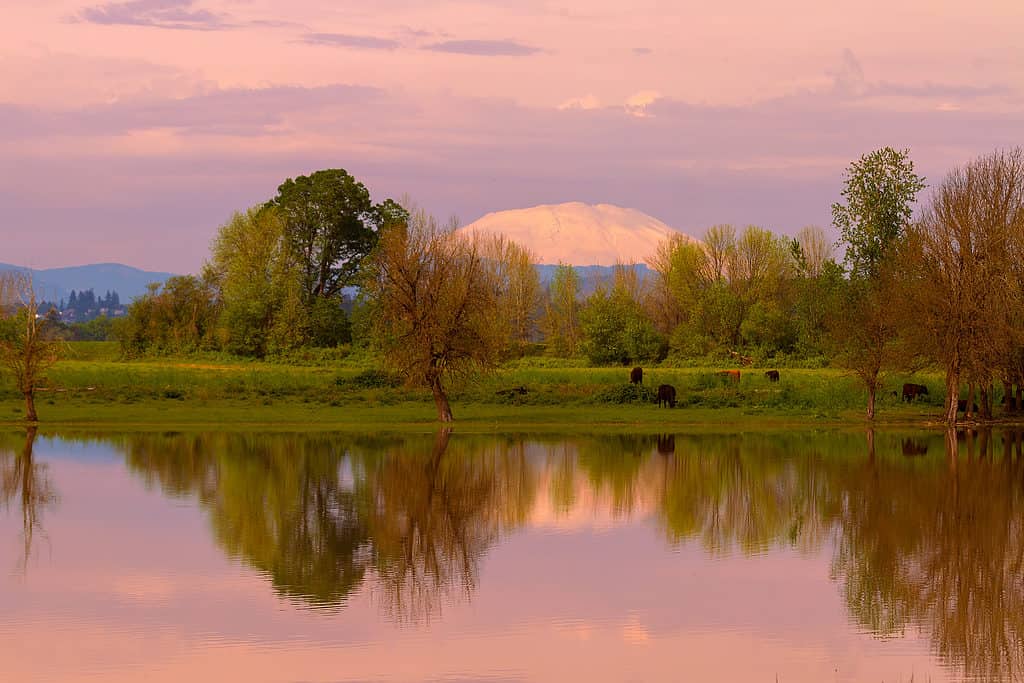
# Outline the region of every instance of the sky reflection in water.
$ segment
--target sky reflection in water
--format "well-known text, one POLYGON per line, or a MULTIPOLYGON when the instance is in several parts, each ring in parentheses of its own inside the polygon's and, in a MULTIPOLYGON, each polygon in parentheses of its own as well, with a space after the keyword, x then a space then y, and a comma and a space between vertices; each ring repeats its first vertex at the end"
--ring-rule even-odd
POLYGON ((1020 680, 1024 669, 1023 508, 1024 463, 1020 434, 804 433, 648 436, 526 436, 201 433, 74 435, 53 439, 12 431, 0 435, 0 680, 206 680, 341 681, 775 680, 783 681, 1020 680))

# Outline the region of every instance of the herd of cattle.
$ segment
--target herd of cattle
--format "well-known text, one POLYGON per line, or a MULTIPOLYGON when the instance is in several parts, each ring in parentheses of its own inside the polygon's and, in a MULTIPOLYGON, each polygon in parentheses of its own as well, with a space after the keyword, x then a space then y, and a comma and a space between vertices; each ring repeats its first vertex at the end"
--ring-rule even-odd
MULTIPOLYGON (((657 407, 675 408, 677 391, 674 386, 666 384, 660 384, 657 389, 657 407)), ((905 383, 902 387, 901 401, 911 402, 929 394, 927 386, 913 383, 905 383)), ((715 373, 726 381, 733 384, 739 384, 741 375, 740 370, 726 370, 715 373)), ((635 366, 630 372, 630 382, 634 384, 643 384, 643 369, 635 366)), ((780 372, 776 370, 768 370, 763 373, 769 382, 778 382, 780 378, 780 372)), ((967 400, 958 400, 958 411, 964 411, 967 406, 967 400)), ((976 402, 972 407, 974 412, 978 410, 976 402)), ((897 392, 893 392, 894 397, 897 392)))
MULTIPOLYGON (((658 407, 674 408, 676 404, 676 390, 673 385, 663 384, 657 387, 657 401, 658 407)), ((740 370, 726 370, 715 373, 726 381, 733 384, 739 384, 741 375, 740 370)), ((643 384, 643 369, 635 366, 630 372, 630 382, 634 384, 643 384)), ((769 382, 778 382, 780 378, 779 370, 769 370, 764 373, 769 382)))

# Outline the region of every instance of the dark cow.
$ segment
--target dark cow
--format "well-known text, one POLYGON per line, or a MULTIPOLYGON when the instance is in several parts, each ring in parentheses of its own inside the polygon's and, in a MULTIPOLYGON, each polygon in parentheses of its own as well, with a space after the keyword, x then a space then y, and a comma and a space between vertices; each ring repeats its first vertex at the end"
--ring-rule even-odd
POLYGON ((778 382, 780 378, 780 374, 778 370, 769 370, 764 373, 770 382, 778 382))
POLYGON ((667 407, 674 408, 676 404, 676 391, 673 386, 663 384, 658 387, 657 394, 657 400, 659 408, 664 404, 667 407))
MULTIPOLYGON (((967 399, 959 399, 958 402, 958 412, 964 412, 967 406, 967 399)), ((973 413, 977 413, 979 409, 977 403, 972 403, 973 413)))
POLYGON ((928 448, 928 444, 912 439, 903 439, 902 444, 902 455, 909 457, 922 456, 927 454, 928 448))
POLYGON ((737 385, 740 381, 740 370, 727 370, 718 372, 717 375, 724 378, 728 381, 737 385))
POLYGON ((630 382, 633 384, 642 384, 643 378, 643 371, 641 367, 634 367, 630 373, 630 382))
POLYGON ((926 386, 912 383, 905 383, 902 388, 902 400, 904 401, 911 402, 921 396, 927 396, 929 392, 926 386))

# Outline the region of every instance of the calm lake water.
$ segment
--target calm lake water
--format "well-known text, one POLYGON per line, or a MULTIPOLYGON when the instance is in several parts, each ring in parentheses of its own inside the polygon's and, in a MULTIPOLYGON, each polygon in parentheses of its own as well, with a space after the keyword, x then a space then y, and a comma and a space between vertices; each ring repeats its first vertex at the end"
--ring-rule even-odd
POLYGON ((0 432, 0 680, 5 681, 626 681, 1024 681, 1024 460, 1021 434, 795 432, 760 434, 634 436, 270 434, 250 433, 70 434, 56 438, 0 432))

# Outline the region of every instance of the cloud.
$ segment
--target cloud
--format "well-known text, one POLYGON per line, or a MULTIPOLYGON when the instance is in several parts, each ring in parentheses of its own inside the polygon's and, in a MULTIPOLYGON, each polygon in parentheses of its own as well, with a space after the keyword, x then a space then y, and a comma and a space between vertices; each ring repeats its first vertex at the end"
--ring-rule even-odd
POLYGON ((326 111, 336 107, 366 106, 384 99, 384 92, 374 87, 337 84, 318 87, 278 86, 256 89, 218 89, 183 98, 137 99, 84 107, 75 110, 50 112, 0 103, 0 127, 6 131, 5 139, 17 135, 27 138, 53 136, 119 136, 142 131, 170 130, 185 135, 217 135, 237 137, 256 137, 275 134, 289 114, 326 111))
POLYGON ((863 69, 859 61, 851 50, 847 48, 842 51, 840 64, 825 73, 832 78, 834 91, 840 94, 851 96, 864 94, 865 86, 865 79, 863 69))
POLYGON ((648 90, 644 90, 636 93, 628 98, 625 104, 625 109, 631 116, 639 118, 644 118, 650 115, 648 111, 649 106, 659 100, 663 96, 658 91, 648 90))
POLYGON ((558 110, 587 110, 596 109, 601 106, 600 100, 592 93, 582 97, 571 98, 558 105, 558 110))
POLYGON ((427 45, 422 49, 438 52, 479 56, 529 56, 542 51, 538 48, 507 40, 451 40, 427 45))
POLYGON ((369 36, 334 33, 308 33, 302 37, 301 42, 313 45, 318 45, 361 49, 382 50, 394 50, 402 45, 395 40, 369 36))
POLYGON ((633 54, 639 56, 644 56, 649 55, 653 53, 653 49, 646 47, 633 47, 632 50, 633 54))
POLYGON ((226 16, 194 7, 194 0, 131 0, 127 2, 109 3, 86 8, 81 11, 77 18, 85 22, 103 25, 122 25, 143 26, 181 30, 220 30, 233 27, 226 16))

